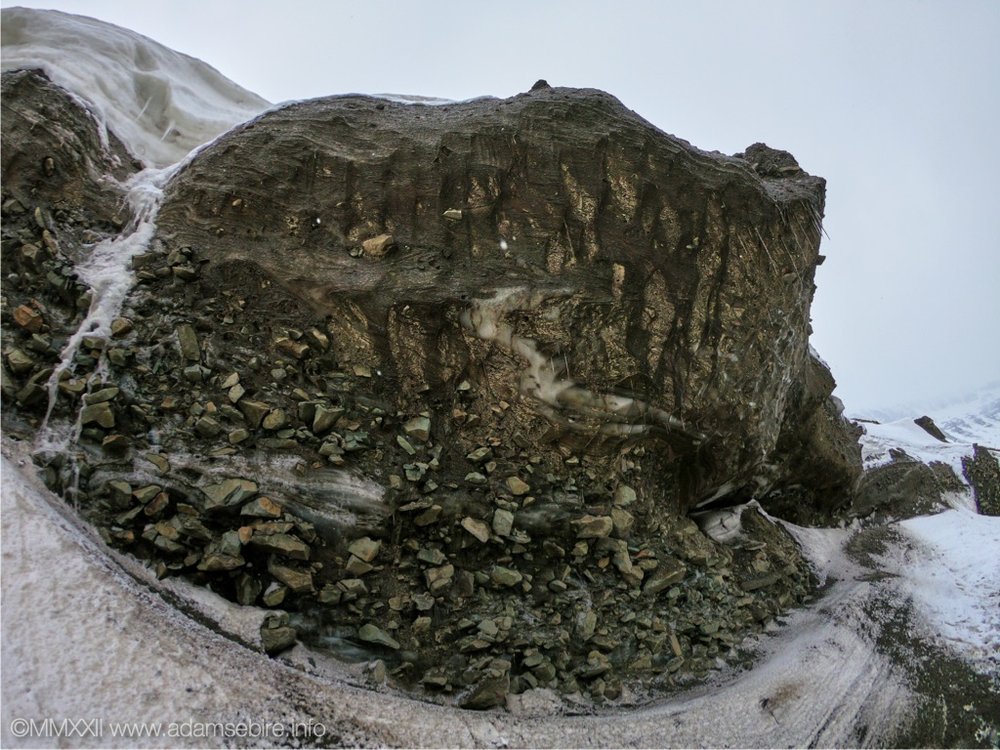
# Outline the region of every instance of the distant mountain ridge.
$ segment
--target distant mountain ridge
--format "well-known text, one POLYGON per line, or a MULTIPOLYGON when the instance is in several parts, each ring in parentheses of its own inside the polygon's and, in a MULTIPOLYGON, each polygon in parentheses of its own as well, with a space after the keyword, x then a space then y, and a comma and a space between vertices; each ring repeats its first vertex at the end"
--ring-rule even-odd
POLYGON ((1000 381, 994 381, 966 394, 945 397, 929 402, 913 402, 865 412, 855 412, 850 415, 854 418, 873 419, 882 422, 890 422, 908 418, 915 418, 927 414, 955 442, 979 443, 993 447, 1000 447, 1000 381))

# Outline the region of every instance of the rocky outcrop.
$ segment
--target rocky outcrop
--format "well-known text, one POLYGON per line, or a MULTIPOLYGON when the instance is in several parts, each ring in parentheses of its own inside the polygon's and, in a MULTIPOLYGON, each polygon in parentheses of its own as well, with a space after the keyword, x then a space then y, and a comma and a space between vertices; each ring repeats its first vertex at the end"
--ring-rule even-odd
POLYGON ((278 321, 301 330, 316 326, 329 336, 332 356, 342 368, 378 372, 370 384, 375 392, 420 401, 444 416, 457 406, 458 385, 466 384, 483 414, 479 436, 573 450, 614 460, 625 446, 644 446, 648 489, 663 510, 682 511, 713 497, 763 495, 773 488, 795 488, 799 502, 837 504, 861 474, 855 436, 828 399, 833 379, 807 354, 808 314, 818 256, 824 184, 758 143, 747 160, 703 153, 655 129, 605 93, 542 87, 522 96, 435 107, 414 106, 361 97, 337 97, 290 105, 239 128, 207 149, 170 183, 158 224, 168 249, 196 252, 204 269, 194 293, 204 299, 240 298, 240 317, 217 335, 248 324, 272 341, 282 334, 278 321), (504 402, 502 421, 490 416, 490 408, 504 402))
POLYGON ((897 519, 937 513, 948 507, 948 495, 961 495, 966 489, 949 464, 937 461, 925 463, 910 456, 901 450, 891 450, 891 462, 867 470, 859 483, 851 509, 851 515, 866 518, 873 515, 877 519, 897 519))
POLYGON ((995 451, 979 445, 975 445, 973 455, 962 459, 963 473, 973 490, 975 502, 980 513, 987 515, 1000 516, 1000 462, 995 451))

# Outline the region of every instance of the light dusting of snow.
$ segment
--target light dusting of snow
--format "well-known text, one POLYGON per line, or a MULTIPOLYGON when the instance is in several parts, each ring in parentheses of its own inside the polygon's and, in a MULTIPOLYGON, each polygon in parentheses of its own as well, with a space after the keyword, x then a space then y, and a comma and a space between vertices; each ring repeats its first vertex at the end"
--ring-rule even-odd
POLYGON ((886 569, 899 576, 898 587, 912 602, 917 627, 923 636, 941 644, 970 662, 979 672, 1000 676, 1000 517, 985 516, 963 509, 952 509, 933 516, 918 517, 899 522, 898 527, 910 544, 895 548, 882 559, 886 569))
POLYGON ((11 8, 2 10, 2 69, 41 68, 53 82, 80 98, 101 125, 113 131, 125 144, 131 153, 150 167, 164 167, 179 161, 194 148, 264 111, 270 103, 237 85, 205 63, 169 49, 141 35, 95 19, 53 11, 11 8))
POLYGON ((416 95, 407 95, 382 93, 373 95, 374 97, 395 103, 411 105, 419 105, 438 106, 458 103, 456 101, 442 98, 416 95))
MULTIPOLYGON (((888 464, 893 460, 891 453, 893 449, 905 451, 907 455, 924 463, 938 462, 947 463, 959 478, 963 477, 962 458, 971 455, 973 451, 971 443, 959 442, 942 442, 917 425, 912 419, 902 419, 894 422, 883 424, 863 423, 865 433, 861 438, 862 453, 865 469, 871 469, 888 464)), ((965 498, 954 498, 955 502, 972 508, 971 491, 965 498)))

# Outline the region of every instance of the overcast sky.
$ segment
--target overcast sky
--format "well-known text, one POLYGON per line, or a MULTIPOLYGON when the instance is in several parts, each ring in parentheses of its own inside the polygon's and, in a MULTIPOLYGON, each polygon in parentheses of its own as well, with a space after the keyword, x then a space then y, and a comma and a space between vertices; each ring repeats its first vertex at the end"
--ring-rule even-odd
POLYGON ((1000 2, 994 0, 721 2, 607 1, 444 2, 200 0, 57 0, 2 2, 2 6, 53 8, 91 16, 134 30, 211 64, 233 80, 274 102, 346 92, 423 94, 459 100, 481 95, 509 96, 526 90, 540 77, 553 85, 603 88, 657 126, 704 149, 734 153, 759 140, 792 152, 807 171, 828 178, 825 263, 818 271, 812 343, 831 366, 850 413, 904 403, 923 404, 1000 380, 1000 79, 1000 2))

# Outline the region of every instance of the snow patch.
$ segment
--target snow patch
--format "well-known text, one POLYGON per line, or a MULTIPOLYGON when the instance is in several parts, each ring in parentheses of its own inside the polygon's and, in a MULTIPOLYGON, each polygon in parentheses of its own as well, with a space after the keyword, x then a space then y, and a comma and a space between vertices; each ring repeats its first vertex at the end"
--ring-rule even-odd
POLYGON ((916 626, 922 635, 940 643, 968 661, 978 672, 1000 676, 1000 530, 1000 517, 985 516, 963 509, 953 509, 931 516, 918 517, 900 522, 898 528, 909 542, 909 546, 893 547, 882 562, 888 570, 899 576, 898 588, 912 602, 916 626))

